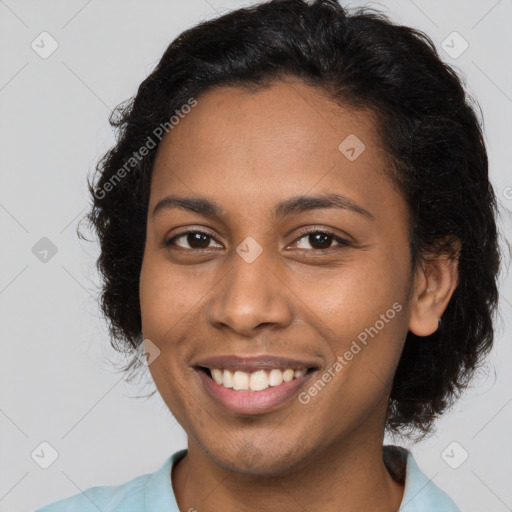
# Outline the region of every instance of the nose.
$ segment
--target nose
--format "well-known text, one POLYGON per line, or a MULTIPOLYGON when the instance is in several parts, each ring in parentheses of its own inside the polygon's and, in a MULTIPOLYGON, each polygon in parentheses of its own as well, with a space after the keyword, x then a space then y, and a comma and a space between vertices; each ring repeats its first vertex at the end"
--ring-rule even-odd
POLYGON ((207 308, 208 320, 211 325, 218 329, 230 329, 243 337, 251 337, 259 334, 263 327, 279 329, 288 326, 293 320, 292 298, 294 294, 285 283, 281 272, 271 263, 264 250, 258 258, 250 263, 236 253, 233 257, 233 263, 217 286, 209 304, 207 308))

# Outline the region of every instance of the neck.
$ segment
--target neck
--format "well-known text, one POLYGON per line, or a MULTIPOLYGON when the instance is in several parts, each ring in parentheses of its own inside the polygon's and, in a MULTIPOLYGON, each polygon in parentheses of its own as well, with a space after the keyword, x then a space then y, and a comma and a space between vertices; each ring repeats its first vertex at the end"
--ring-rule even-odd
POLYGON ((372 442, 352 439, 334 446, 330 445, 320 452, 312 454, 298 467, 291 468, 279 476, 267 476, 238 473, 223 468, 206 455, 199 445, 190 441, 187 455, 176 464, 171 475, 175 494, 180 510, 195 510, 204 512, 245 510, 249 503, 251 510, 289 512, 299 510, 321 510, 325 512, 354 512, 362 510, 371 510, 375 512, 397 512, 403 497, 404 485, 394 481, 383 462, 382 437, 372 442))

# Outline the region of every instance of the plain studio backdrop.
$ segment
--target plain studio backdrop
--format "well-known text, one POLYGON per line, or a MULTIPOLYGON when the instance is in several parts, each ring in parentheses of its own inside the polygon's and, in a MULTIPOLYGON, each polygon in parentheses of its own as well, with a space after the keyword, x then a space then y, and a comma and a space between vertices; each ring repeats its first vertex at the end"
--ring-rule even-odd
MULTIPOLYGON (((133 95, 141 81, 151 72, 167 46, 179 33, 201 21, 256 2, 227 0, 120 0, 56 1, 0 0, 1 63, 0 76, 0 119, 2 166, 0 189, 0 218, 2 238, 0 288, 2 343, 0 398, 0 512, 27 512, 95 485, 117 485, 139 475, 155 471, 171 453, 186 446, 186 436, 157 394, 149 400, 134 397, 152 389, 149 376, 138 385, 126 383, 108 362, 115 357, 95 298, 98 276, 94 268, 99 245, 78 240, 75 230, 89 203, 85 179, 104 152, 114 143, 114 135, 108 124, 109 113, 117 104, 133 95)), ((503 512, 512 510, 512 343, 512 282, 505 269, 499 284, 501 296, 495 343, 487 370, 475 379, 473 387, 439 423, 437 433, 412 449, 425 474, 451 495, 464 512, 503 512)), ((458 69, 467 79, 469 91, 481 104, 492 179, 501 207, 499 225, 503 237, 511 238, 512 181, 511 162, 512 105, 511 34, 512 3, 507 0, 396 0, 366 5, 385 11, 394 21, 424 30, 434 41, 443 59, 458 69)))

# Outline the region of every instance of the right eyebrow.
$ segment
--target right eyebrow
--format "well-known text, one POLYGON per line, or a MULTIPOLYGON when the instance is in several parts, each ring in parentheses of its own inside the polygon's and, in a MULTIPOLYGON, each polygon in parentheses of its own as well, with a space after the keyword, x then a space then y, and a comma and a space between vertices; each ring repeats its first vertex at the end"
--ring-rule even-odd
POLYGON ((204 197, 184 197, 173 195, 169 195, 158 202, 153 209, 152 216, 155 217, 160 212, 164 210, 178 208, 211 217, 215 217, 225 216, 225 212, 214 202, 204 197))

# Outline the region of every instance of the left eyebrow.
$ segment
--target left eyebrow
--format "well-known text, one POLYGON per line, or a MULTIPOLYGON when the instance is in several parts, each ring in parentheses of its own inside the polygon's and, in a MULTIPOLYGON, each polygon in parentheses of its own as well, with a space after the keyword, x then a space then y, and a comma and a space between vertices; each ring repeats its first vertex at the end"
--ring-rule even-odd
POLYGON ((374 220, 374 217, 372 214, 349 198, 338 194, 326 194, 317 196, 308 196, 304 195, 294 197, 277 204, 272 215, 273 219, 276 220, 292 214, 305 212, 316 209, 325 209, 332 208, 345 209, 360 214, 374 220))
MULTIPOLYGON (((335 208, 349 210, 367 217, 372 220, 376 219, 371 213, 347 197, 337 194, 323 194, 325 195, 311 196, 303 195, 290 198, 277 204, 272 213, 272 218, 274 221, 293 214, 301 213, 317 209, 324 209, 335 208)), ((183 197, 175 195, 169 195, 158 202, 153 209, 152 216, 154 217, 160 212, 164 210, 178 208, 211 217, 225 217, 226 213, 216 202, 204 197, 183 197)))

